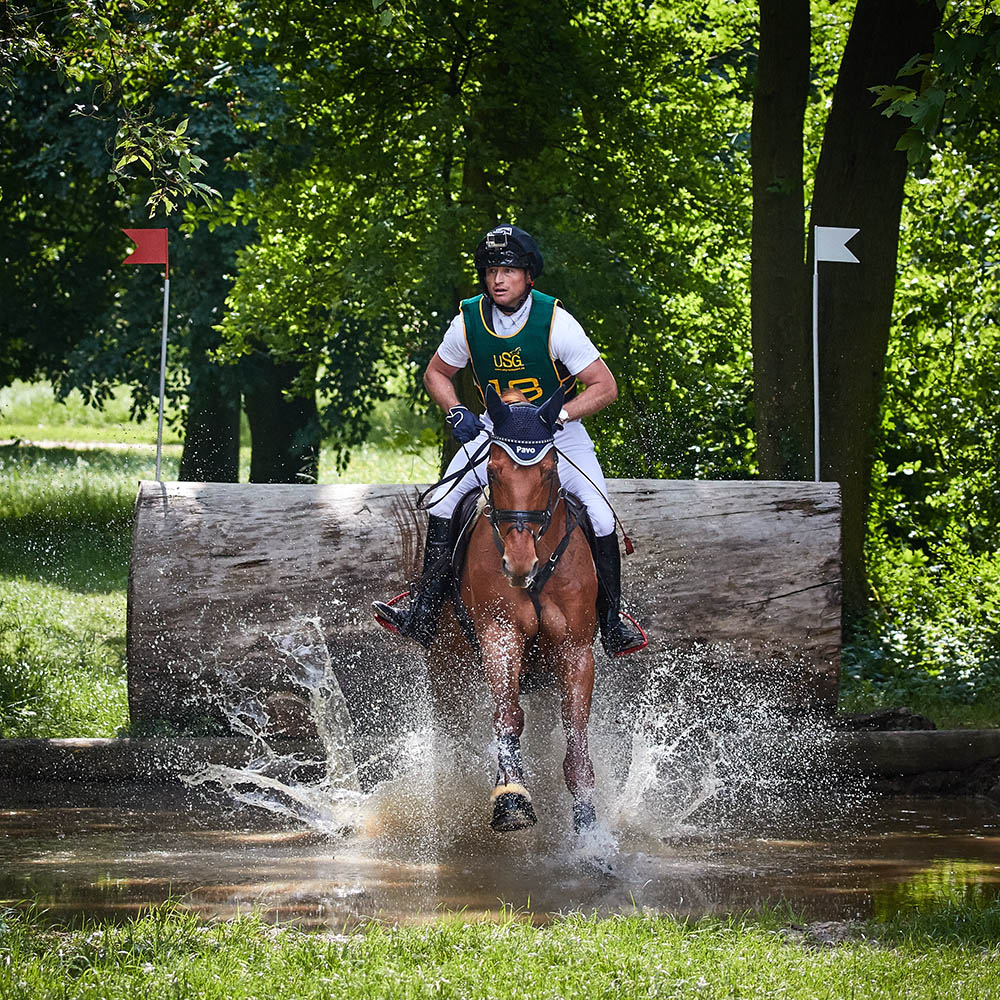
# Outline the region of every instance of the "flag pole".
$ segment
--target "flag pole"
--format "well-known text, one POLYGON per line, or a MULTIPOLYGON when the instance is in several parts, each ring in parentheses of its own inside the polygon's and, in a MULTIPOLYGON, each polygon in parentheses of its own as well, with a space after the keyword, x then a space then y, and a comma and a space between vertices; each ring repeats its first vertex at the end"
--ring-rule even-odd
POLYGON ((158 422, 158 427, 156 461, 156 482, 162 482, 161 473, 161 463, 164 413, 166 364, 170 283, 169 278, 169 267, 165 272, 164 284, 162 326, 158 422))
POLYGON ((165 265, 164 282, 161 353, 156 461, 156 481, 161 483, 161 467, 165 390, 165 382, 169 303, 169 248, 168 231, 165 227, 156 229, 125 229, 121 230, 135 243, 135 249, 122 263, 127 264, 161 264, 165 265))
POLYGON ((819 259, 814 242, 814 265, 812 295, 812 351, 813 373, 814 419, 814 481, 818 483, 820 479, 820 411, 819 388, 819 356, 818 333, 818 263, 819 259))
POLYGON ((818 262, 823 261, 860 263, 859 259, 845 244, 861 230, 857 228, 813 226, 813 243, 814 265, 812 295, 812 341, 813 363, 814 427, 814 482, 820 482, 820 424, 818 306, 818 262))

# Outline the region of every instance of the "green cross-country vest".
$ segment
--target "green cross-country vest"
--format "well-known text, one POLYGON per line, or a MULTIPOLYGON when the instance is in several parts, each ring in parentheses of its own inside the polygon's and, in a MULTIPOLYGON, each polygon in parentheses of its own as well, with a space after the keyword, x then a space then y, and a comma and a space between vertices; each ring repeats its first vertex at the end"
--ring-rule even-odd
POLYGON ((532 305, 525 323, 517 332, 508 336, 500 336, 492 330, 486 317, 487 312, 492 317, 491 303, 482 295, 462 301, 461 306, 467 345, 469 350, 475 383, 485 404, 485 387, 489 382, 501 394, 509 389, 521 391, 529 401, 534 403, 549 398, 562 383, 567 387, 567 399, 574 395, 573 377, 561 362, 553 358, 550 349, 551 329, 559 299, 531 290, 532 305))

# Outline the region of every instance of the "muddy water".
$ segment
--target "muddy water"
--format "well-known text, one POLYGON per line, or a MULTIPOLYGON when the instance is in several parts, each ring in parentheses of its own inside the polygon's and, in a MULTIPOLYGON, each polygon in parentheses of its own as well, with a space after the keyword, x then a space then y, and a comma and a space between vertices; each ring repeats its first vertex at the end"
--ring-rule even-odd
POLYGON ((490 705, 473 706, 457 732, 415 695, 402 699, 399 732, 366 743, 354 727, 317 624, 306 619, 299 634, 280 637, 279 648, 298 663, 325 754, 303 780, 300 760, 285 758, 268 743, 267 713, 249 698, 231 722, 260 749, 256 762, 241 771, 214 765, 190 775, 185 796, 172 798, 135 785, 103 792, 112 807, 0 809, 0 901, 36 900, 54 918, 123 915, 171 897, 206 918, 258 908, 271 920, 337 929, 365 919, 419 921, 450 912, 477 919, 513 906, 540 921, 567 911, 607 914, 647 911, 696 916, 785 903, 812 919, 866 917, 950 899, 988 899, 1000 894, 1000 832, 994 806, 969 800, 876 799, 835 771, 831 734, 799 718, 782 718, 770 681, 712 686, 718 658, 645 657, 630 680, 623 667, 601 678, 589 733, 597 777, 597 827, 584 837, 574 835, 561 768, 565 745, 553 692, 539 691, 526 698, 528 721, 522 746, 539 825, 522 833, 498 835, 489 830, 489 797, 497 764, 490 743, 490 705))
POLYGON ((225 917, 257 907, 271 920, 337 929, 365 918, 410 922, 460 910, 468 919, 495 913, 504 905, 526 910, 537 920, 572 909, 605 914, 650 911, 695 915, 742 911, 759 905, 784 902, 814 919, 863 917, 950 899, 988 899, 1000 894, 1000 833, 994 810, 970 801, 894 800, 873 801, 833 826, 811 817, 785 823, 782 830, 743 832, 676 830, 662 837, 622 834, 607 846, 600 869, 559 824, 520 835, 494 835, 482 824, 436 844, 424 835, 407 835, 405 817, 390 817, 388 826, 341 836, 275 823, 234 826, 225 813, 110 809, 8 810, 0 813, 0 896, 7 903, 33 898, 56 919, 121 916, 170 897, 202 916, 225 917))

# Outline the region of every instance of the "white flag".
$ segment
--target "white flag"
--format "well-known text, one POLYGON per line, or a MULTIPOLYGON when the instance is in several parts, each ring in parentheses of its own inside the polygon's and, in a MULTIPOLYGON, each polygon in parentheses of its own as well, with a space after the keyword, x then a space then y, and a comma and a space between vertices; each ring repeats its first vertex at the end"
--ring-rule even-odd
POLYGON ((861 230, 854 228, 825 227, 815 226, 814 230, 815 238, 815 261, 851 262, 859 264, 859 260, 845 244, 861 230))

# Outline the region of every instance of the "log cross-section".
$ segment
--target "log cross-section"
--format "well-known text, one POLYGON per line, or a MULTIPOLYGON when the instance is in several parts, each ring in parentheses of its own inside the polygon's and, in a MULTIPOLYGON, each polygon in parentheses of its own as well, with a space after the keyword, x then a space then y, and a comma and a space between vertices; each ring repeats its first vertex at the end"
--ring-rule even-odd
MULTIPOLYGON (((319 636, 348 701, 356 729, 377 731, 389 701, 399 701, 398 677, 421 673, 424 653, 417 645, 388 635, 372 620, 370 604, 405 590, 417 564, 426 517, 412 506, 419 487, 392 485, 268 485, 141 482, 136 504, 128 596, 127 654, 132 725, 166 719, 181 726, 226 716, 226 709, 269 701, 279 716, 303 686, 301 670, 319 669, 315 644, 319 636)), ((650 656, 664 650, 717 649, 795 676, 795 699, 803 706, 832 710, 837 696, 840 651, 839 494, 836 484, 791 482, 615 480, 609 484, 612 501, 635 543, 635 554, 622 560, 626 603, 650 636, 650 656)))

